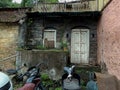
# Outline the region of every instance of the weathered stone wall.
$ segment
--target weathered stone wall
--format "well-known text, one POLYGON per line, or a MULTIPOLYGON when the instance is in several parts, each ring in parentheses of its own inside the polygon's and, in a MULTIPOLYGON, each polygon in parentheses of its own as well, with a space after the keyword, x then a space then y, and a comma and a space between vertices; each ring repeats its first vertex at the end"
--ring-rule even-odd
POLYGON ((61 77, 63 73, 64 70, 63 69, 64 66, 66 66, 67 59, 68 55, 68 53, 63 51, 58 51, 60 50, 56 51, 42 50, 21 50, 23 51, 18 51, 19 58, 18 56, 17 61, 16 63, 18 67, 19 67, 25 64, 28 66, 26 67, 30 67, 39 64, 37 63, 42 63, 41 67, 40 65, 40 70, 43 72, 47 73, 51 79, 56 80, 61 79, 61 77))
POLYGON ((120 0, 112 0, 110 4, 106 7, 102 13, 102 16, 99 22, 98 29, 98 56, 99 64, 101 61, 102 65, 102 68, 108 71, 110 74, 115 75, 120 81, 120 6, 119 6, 120 4, 120 0))
MULTIPOLYGON (((77 17, 57 17, 59 18, 53 17, 48 17, 38 16, 30 17, 29 15, 28 21, 27 36, 26 38, 27 42, 26 46, 29 46, 31 48, 36 48, 37 45, 42 44, 43 35, 44 29, 51 28, 55 29, 56 31, 57 29, 57 45, 60 45, 61 41, 61 39, 65 38, 69 44, 69 48, 70 50, 71 34, 71 30, 74 28, 88 28, 90 31, 90 63, 95 64, 97 63, 97 33, 96 29, 97 25, 97 19, 95 19, 95 17, 91 16, 93 17, 83 17, 85 16, 77 17)), ((59 46, 56 47, 59 48, 59 46)))
MULTIPOLYGON (((0 23, 0 60, 2 60, 15 54, 17 53, 15 53, 16 49, 17 40, 18 32, 18 24, 17 26, 14 22, 14 24, 8 23, 0 23)), ((7 68, 12 66, 13 63, 14 65, 13 61, 15 60, 15 56, 14 58, 9 59, 6 61, 0 62, 0 64, 1 68, 6 69, 7 69, 7 68), (10 59, 12 63, 9 63, 10 59)))

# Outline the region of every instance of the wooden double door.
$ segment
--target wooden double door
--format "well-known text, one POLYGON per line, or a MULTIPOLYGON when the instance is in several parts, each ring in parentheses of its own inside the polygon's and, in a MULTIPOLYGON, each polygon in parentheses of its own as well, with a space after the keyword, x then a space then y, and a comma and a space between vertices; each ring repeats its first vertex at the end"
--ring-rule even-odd
POLYGON ((88 64, 89 62, 89 29, 73 29, 71 35, 71 63, 82 64, 88 64))

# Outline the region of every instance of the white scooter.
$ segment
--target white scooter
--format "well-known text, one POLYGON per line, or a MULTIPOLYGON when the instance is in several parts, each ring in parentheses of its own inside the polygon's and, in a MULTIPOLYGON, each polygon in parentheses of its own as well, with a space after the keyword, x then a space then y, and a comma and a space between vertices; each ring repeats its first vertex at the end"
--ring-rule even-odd
POLYGON ((74 65, 70 67, 64 67, 64 71, 66 72, 62 77, 62 90, 81 90, 80 81, 80 76, 76 73, 75 73, 73 69, 76 67, 74 65))
POLYGON ((8 75, 2 72, 0 72, 0 90, 13 90, 13 86, 11 81, 8 75))

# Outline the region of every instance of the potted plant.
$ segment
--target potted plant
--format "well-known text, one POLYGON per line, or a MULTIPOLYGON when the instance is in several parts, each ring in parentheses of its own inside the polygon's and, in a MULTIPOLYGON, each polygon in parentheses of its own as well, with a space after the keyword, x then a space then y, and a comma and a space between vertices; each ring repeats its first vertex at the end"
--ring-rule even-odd
POLYGON ((61 46, 65 52, 66 50, 67 52, 67 42, 63 42, 62 41, 61 46))

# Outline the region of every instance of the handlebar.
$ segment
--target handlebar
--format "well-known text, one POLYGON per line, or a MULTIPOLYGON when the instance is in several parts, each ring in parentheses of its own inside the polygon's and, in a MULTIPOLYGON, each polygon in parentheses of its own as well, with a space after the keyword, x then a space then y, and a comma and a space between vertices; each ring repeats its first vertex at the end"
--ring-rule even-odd
POLYGON ((38 64, 29 68, 28 69, 26 73, 26 75, 30 76, 37 75, 38 75, 41 69, 47 66, 46 65, 45 63, 38 63, 38 64))
POLYGON ((40 70, 39 69, 39 68, 34 66, 30 68, 29 68, 26 73, 26 76, 31 77, 29 76, 34 76, 38 75, 40 70))
POLYGON ((74 68, 75 68, 75 65, 74 65, 70 67, 64 67, 64 72, 65 70, 68 74, 68 78, 72 77, 72 73, 74 68))

